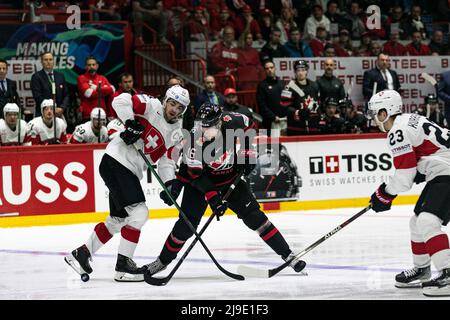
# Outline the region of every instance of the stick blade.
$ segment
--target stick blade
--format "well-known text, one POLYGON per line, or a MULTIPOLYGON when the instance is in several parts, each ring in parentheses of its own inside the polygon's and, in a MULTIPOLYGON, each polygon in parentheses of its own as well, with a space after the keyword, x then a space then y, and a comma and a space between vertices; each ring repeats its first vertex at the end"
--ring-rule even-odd
POLYGON ((268 278, 270 277, 269 272, 268 270, 264 270, 250 267, 242 265, 239 265, 236 272, 246 277, 264 278, 268 278))
POLYGON ((146 274, 144 274, 144 281, 149 284, 155 286, 162 286, 166 285, 168 281, 167 280, 166 278, 157 278, 150 276, 146 274))
POLYGON ((421 75, 422 77, 432 85, 433 85, 433 86, 437 84, 437 81, 431 76, 427 73, 426 72, 422 72, 421 75))

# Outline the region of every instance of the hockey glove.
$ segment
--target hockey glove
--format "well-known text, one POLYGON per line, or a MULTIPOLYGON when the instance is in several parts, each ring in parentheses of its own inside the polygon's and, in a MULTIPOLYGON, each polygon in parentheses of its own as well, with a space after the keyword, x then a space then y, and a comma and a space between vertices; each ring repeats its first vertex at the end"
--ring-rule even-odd
POLYGON ((395 199, 396 195, 390 195, 390 194, 386 192, 385 187, 386 189, 386 183, 382 183, 378 189, 372 194, 370 203, 372 208, 375 212, 381 212, 385 211, 390 210, 392 203, 393 200, 395 199))
POLYGON ((426 175, 422 174, 419 172, 417 172, 415 177, 414 179, 414 183, 419 184, 425 181, 426 179, 426 175))
MULTIPOLYGON (((173 179, 165 183, 165 185, 170 193, 171 193, 172 198, 176 201, 183 187, 183 183, 177 179, 173 179)), ((173 205, 172 201, 166 192, 164 190, 160 193, 160 197, 164 202, 166 204, 169 206, 173 205)))
POLYGON ((205 197, 213 212, 216 216, 219 222, 221 215, 222 217, 227 209, 227 205, 222 199, 220 195, 217 191, 210 191, 205 194, 205 197))
POLYGON ((144 126, 139 123, 139 121, 135 120, 128 119, 125 123, 125 130, 120 133, 120 136, 124 142, 128 145, 130 145, 136 142, 140 137, 145 128, 144 126))

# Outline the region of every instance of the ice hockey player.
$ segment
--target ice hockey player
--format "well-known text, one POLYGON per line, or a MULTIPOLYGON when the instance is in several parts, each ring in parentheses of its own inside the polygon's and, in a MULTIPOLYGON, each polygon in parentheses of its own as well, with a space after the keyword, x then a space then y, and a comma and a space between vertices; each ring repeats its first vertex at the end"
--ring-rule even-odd
POLYGON ((372 116, 382 132, 388 132, 387 137, 388 146, 393 154, 393 160, 396 171, 390 182, 381 184, 371 198, 372 209, 377 212, 389 210, 394 199, 399 193, 410 190, 415 182, 427 181, 416 205, 410 223, 411 244, 414 267, 401 273, 396 276, 396 286, 400 288, 418 286, 422 286, 424 295, 431 296, 450 296, 450 252, 448 236, 441 228, 449 223, 450 215, 450 148, 449 130, 440 127, 426 118, 416 114, 402 114, 402 99, 398 92, 391 90, 385 90, 376 94, 370 99, 368 107, 372 116), (440 273, 436 278, 430 280, 431 276, 430 266, 431 261, 440 273))
MULTIPOLYGON (((191 132, 191 141, 187 142, 189 147, 187 154, 185 154, 176 179, 170 182, 170 191, 174 199, 178 197, 184 185, 184 190, 181 209, 196 229, 208 205, 216 216, 223 216, 228 206, 233 210, 246 226, 257 232, 262 239, 279 255, 284 259, 291 259, 293 254, 281 233, 268 219, 260 207, 245 181, 241 180, 226 202, 222 200, 222 196, 242 169, 246 176, 253 170, 256 162, 256 151, 251 145, 250 139, 245 139, 244 143, 240 140, 240 149, 236 150, 236 138, 230 143, 231 138, 227 137, 227 130, 234 131, 240 129, 245 131, 253 128, 253 123, 244 115, 231 112, 223 112, 220 106, 215 104, 205 103, 200 108, 197 114, 194 127, 191 132), (210 149, 212 143, 217 152, 214 154, 204 151, 210 149), (212 155, 211 159, 206 160, 208 155, 212 155)), ((180 217, 174 226, 166 241, 158 258, 153 262, 147 265, 147 275, 152 275, 165 269, 176 257, 186 241, 194 234, 184 220, 180 217)), ((303 260, 293 260, 290 265, 299 273, 306 265, 303 260)), ((159 195, 166 204, 172 205, 170 199, 164 192, 159 195)))
POLYGON ((117 118, 115 118, 109 122, 107 126, 108 134, 109 141, 119 136, 121 132, 125 130, 125 127, 121 120, 117 118))
POLYGON ((14 146, 21 145, 25 142, 27 129, 27 123, 23 120, 19 118, 20 111, 18 105, 14 103, 6 103, 3 110, 4 115, 4 119, 0 119, 0 146, 14 146))
POLYGON ((440 110, 439 105, 438 99, 435 94, 429 94, 425 97, 424 102, 424 109, 421 105, 416 111, 416 113, 426 117, 427 118, 442 127, 446 126, 446 122, 445 117, 442 111, 440 110))
POLYGON ((168 157, 169 149, 182 140, 181 119, 190 101, 188 91, 180 86, 172 86, 166 93, 163 103, 158 100, 142 94, 132 95, 128 93, 123 93, 114 99, 112 105, 119 118, 125 125, 125 130, 108 144, 106 152, 101 161, 99 169, 100 174, 110 192, 109 196, 110 214, 105 221, 96 225, 93 232, 87 242, 73 251, 64 259, 80 274, 93 272, 89 262, 96 251, 110 240, 114 234, 121 232, 121 237, 118 252, 115 280, 121 282, 143 281, 144 267, 137 267, 132 258, 140 237, 141 229, 147 220, 149 215, 140 181, 148 167, 135 148, 142 149, 152 163, 158 162, 158 172, 164 182, 175 179, 176 163, 168 157))
POLYGON ((318 99, 319 89, 317 83, 307 78, 309 66, 306 60, 299 60, 294 63, 295 79, 290 81, 282 92, 280 102, 281 106, 287 108, 288 122, 287 135, 319 134, 319 129, 320 113, 318 99))
POLYGON ((104 110, 100 108, 94 108, 91 112, 90 118, 91 120, 82 124, 78 125, 75 129, 73 134, 69 142, 73 144, 88 143, 103 143, 108 141, 108 131, 106 127, 106 114, 104 110))
POLYGON ((43 145, 54 144, 67 143, 66 130, 67 126, 66 122, 62 119, 54 116, 53 109, 53 103, 54 103, 52 99, 44 99, 41 104, 41 116, 33 119, 28 123, 27 134, 30 137, 26 137, 28 138, 32 145, 43 145), (55 124, 54 119, 56 121, 56 131, 54 126, 55 124), (57 135, 55 137, 55 130, 57 135))

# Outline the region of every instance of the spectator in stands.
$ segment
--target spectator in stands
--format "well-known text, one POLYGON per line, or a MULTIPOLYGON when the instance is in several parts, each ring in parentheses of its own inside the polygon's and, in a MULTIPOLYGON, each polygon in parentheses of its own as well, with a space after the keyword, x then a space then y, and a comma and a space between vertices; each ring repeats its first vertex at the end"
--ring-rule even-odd
POLYGON ((382 51, 386 54, 390 56, 405 56, 409 53, 408 52, 405 46, 402 45, 399 41, 400 36, 398 31, 392 31, 390 34, 390 40, 386 42, 385 43, 382 51))
POLYGON ((212 38, 216 40, 220 38, 221 34, 223 33, 226 26, 230 26, 235 29, 235 26, 234 21, 230 15, 230 11, 226 5, 225 5, 221 7, 219 15, 219 19, 215 19, 210 21, 211 30, 212 36, 212 38))
POLYGON ((447 45, 444 44, 444 41, 443 32, 439 30, 435 30, 432 34, 432 36, 428 46, 432 55, 446 55, 447 51, 447 45))
POLYGON ((261 65, 259 57, 259 51, 252 47, 253 41, 253 37, 251 32, 247 31, 240 36, 238 44, 238 67, 242 67, 251 66, 257 68, 261 68, 261 65))
POLYGON ((356 133, 367 132, 367 120, 363 113, 357 110, 355 106, 353 106, 352 101, 348 99, 344 99, 337 102, 339 103, 338 108, 340 109, 340 113, 341 117, 344 121, 344 133, 356 133))
POLYGON ((324 26, 320 25, 317 28, 316 33, 316 37, 312 39, 309 43, 310 48, 311 47, 314 57, 322 57, 324 54, 325 47, 328 43, 327 40, 328 36, 328 32, 326 30, 324 26))
POLYGON ((319 125, 321 129, 319 129, 321 134, 339 134, 344 133, 344 126, 345 122, 340 116, 337 108, 338 106, 338 102, 334 97, 329 97, 324 100, 323 107, 324 112, 321 116, 321 120, 319 125))
POLYGON ((74 131, 68 143, 75 144, 90 143, 104 143, 109 141, 108 132, 106 125, 106 114, 104 110, 100 108, 94 108, 91 112, 90 120, 84 123, 77 126, 74 131))
POLYGON ((335 48, 333 45, 328 43, 328 44, 325 45, 323 55, 324 57, 328 57, 332 58, 337 56, 335 48))
POLYGON ((288 52, 285 48, 280 42, 281 36, 281 31, 275 26, 271 31, 270 36, 270 40, 261 48, 260 55, 260 59, 263 64, 267 60, 271 61, 275 58, 288 57, 288 52))
POLYGON ((8 103, 14 103, 20 106, 20 100, 19 96, 17 92, 17 87, 16 82, 10 79, 6 78, 8 70, 8 64, 6 60, 0 58, 0 118, 3 118, 3 110, 4 106, 8 103))
MULTIPOLYGON (((107 78, 97 73, 99 66, 95 57, 87 57, 85 65, 86 72, 78 77, 77 82, 78 93, 80 98, 80 111, 82 114, 83 121, 88 121, 90 118, 90 114, 93 108, 100 106, 106 113, 106 98, 113 95, 115 91, 114 87, 109 82, 107 78)), ((107 114, 108 117, 113 117, 113 114, 107 114)))
POLYGON ((431 51, 427 45, 422 43, 422 33, 419 31, 414 31, 412 35, 412 42, 407 45, 406 48, 410 56, 420 56, 431 55, 431 51))
POLYGON ((200 107, 203 103, 208 102, 215 104, 223 105, 224 101, 224 98, 222 94, 216 91, 215 92, 216 85, 215 78, 211 75, 207 75, 204 79, 204 85, 205 89, 198 95, 195 97, 194 102, 194 108, 195 114, 197 113, 200 107))
POLYGON ((446 71, 441 74, 441 75, 438 86, 438 95, 440 99, 444 102, 444 112, 446 120, 448 126, 450 126, 450 71, 446 71))
POLYGON ((245 115, 251 119, 253 120, 252 112, 249 108, 238 103, 238 98, 236 90, 233 88, 227 88, 224 92, 224 101, 223 110, 226 111, 239 113, 245 115))
POLYGON ((205 8, 200 6, 195 7, 192 15, 187 21, 186 25, 184 29, 186 41, 208 41, 209 37, 209 24, 207 19, 205 15, 205 8))
POLYGON ((318 27, 320 26, 324 27, 327 32, 331 31, 330 30, 330 22, 328 18, 323 14, 323 9, 321 5, 317 4, 313 6, 313 11, 312 15, 308 18, 307 18, 304 29, 304 39, 314 39, 316 36, 316 32, 318 27))
POLYGON ((252 35, 254 39, 258 40, 258 41, 262 39, 262 36, 260 28, 258 23, 256 19, 253 18, 252 13, 250 6, 246 5, 244 5, 241 10, 241 14, 235 19, 236 31, 240 37, 243 33, 247 31, 251 32, 252 35))
POLYGON ((12 146, 21 145, 26 141, 27 123, 20 118, 20 110, 19 106, 15 103, 7 103, 3 108, 2 113, 2 117, 5 119, 0 119, 0 146, 12 146))
POLYGON ((294 27, 290 29, 289 40, 289 41, 284 44, 284 46, 288 53, 288 57, 313 57, 313 54, 311 49, 305 42, 301 40, 301 34, 299 29, 295 27, 294 27))
POLYGON ((258 82, 256 93, 256 100, 259 110, 259 111, 263 118, 263 126, 268 130, 268 134, 270 137, 271 131, 272 123, 280 124, 281 119, 286 117, 286 108, 281 107, 280 103, 281 93, 284 88, 285 84, 284 82, 276 76, 276 69, 274 63, 271 61, 264 61, 263 66, 267 77, 259 83, 258 82))
POLYGON ((353 40, 357 40, 361 39, 362 33, 364 33, 366 30, 364 23, 361 17, 361 14, 362 10, 358 1, 352 1, 351 3, 350 12, 345 15, 345 18, 350 21, 351 29, 350 28, 351 38, 353 40))
POLYGON ((286 108, 286 112, 288 120, 287 127, 287 136, 295 135, 314 134, 319 134, 320 111, 318 98, 319 92, 317 83, 307 78, 309 67, 308 63, 304 60, 298 60, 294 63, 295 79, 290 81, 282 92, 281 95, 280 105, 286 108))
MULTIPOLYGON (((185 112, 183 116, 183 122, 182 126, 184 130, 185 129, 189 131, 193 128, 194 124, 194 114, 195 112, 194 107, 192 103, 190 103, 185 112)), ((166 91, 171 87, 175 85, 179 85, 185 88, 185 84, 183 79, 177 76, 171 76, 167 82, 166 85, 165 90, 163 94, 161 94, 161 99, 165 96, 166 91)))
POLYGON ((345 91, 344 87, 342 83, 338 78, 333 75, 333 73, 336 68, 336 62, 332 59, 329 58, 324 61, 324 69, 325 69, 324 73, 316 82, 318 86, 319 90, 320 100, 323 101, 330 97, 337 101, 341 100, 345 98, 345 91))
POLYGON ((107 0, 106 1, 102 0, 88 0, 88 8, 93 11, 93 16, 94 20, 99 21, 118 21, 122 20, 119 10, 119 6, 117 5, 117 1, 107 0))
POLYGON ((398 5, 394 5, 392 9, 391 14, 385 21, 384 24, 384 28, 386 31, 388 38, 391 38, 390 34, 393 32, 398 33, 399 37, 402 39, 406 39, 408 35, 405 35, 404 25, 405 23, 405 19, 402 6, 398 5))
POLYGON ((54 116, 53 109, 53 105, 54 103, 52 99, 44 99, 42 102, 40 107, 41 111, 40 114, 42 115, 36 117, 29 122, 27 128, 27 136, 26 141, 31 143, 33 145, 38 145, 59 144, 67 142, 66 129, 67 125, 66 125, 65 121, 60 118, 54 116), (56 120, 56 128, 54 127, 56 120))
POLYGON ((370 70, 364 72, 363 79, 363 95, 367 102, 376 93, 386 89, 393 90, 400 92, 400 84, 399 79, 396 72, 389 68, 389 56, 381 52, 378 56, 376 63, 376 67, 370 70), (376 92, 373 92, 374 85, 375 81, 377 83, 376 92))
POLYGON ((377 41, 371 41, 369 48, 369 56, 377 56, 382 52, 382 48, 380 43, 377 41))
POLYGON ((421 6, 417 5, 412 6, 412 7, 410 16, 406 19, 405 18, 405 22, 402 27, 404 32, 403 34, 403 38, 404 40, 409 39, 411 39, 411 35, 414 42, 414 34, 415 32, 419 32, 421 36, 422 39, 425 39, 427 36, 424 23, 421 20, 421 6))
POLYGON ((151 27, 157 31, 157 37, 158 42, 164 43, 168 43, 167 37, 168 16, 168 12, 163 10, 162 1, 150 0, 132 0, 132 15, 134 23, 135 31, 135 36, 137 40, 137 43, 141 44, 144 43, 142 36, 143 24, 148 23, 151 27))
POLYGON ((40 58, 43 69, 33 74, 31 78, 31 89, 36 105, 35 112, 35 116, 40 116, 42 101, 46 99, 53 99, 53 85, 56 92, 56 116, 63 117, 64 111, 69 105, 69 97, 68 88, 63 74, 54 70, 54 58, 51 52, 45 52, 41 54, 40 58))
POLYGON ((343 28, 347 30, 351 28, 351 22, 345 19, 342 15, 338 13, 338 1, 333 0, 329 0, 327 4, 327 11, 325 12, 325 16, 327 17, 330 22, 330 32, 331 36, 333 36, 337 35, 339 30, 343 28))
POLYGON ((234 30, 232 26, 226 26, 223 30, 223 40, 219 41, 212 47, 211 52, 209 56, 209 60, 208 67, 211 73, 227 72, 231 72, 236 70, 238 62, 238 52, 237 45, 235 39, 235 34, 234 30))
POLYGON ((129 73, 124 72, 126 73, 122 73, 119 77, 118 90, 113 94, 113 98, 108 100, 108 108, 106 112, 109 116, 108 117, 108 121, 110 121, 115 118, 117 118, 117 115, 115 111, 112 107, 112 102, 115 97, 123 93, 128 93, 132 95, 138 94, 136 89, 134 89, 134 81, 133 76, 129 73))
POLYGON ((294 20, 294 12, 291 6, 284 6, 281 10, 281 14, 279 19, 276 21, 275 25, 281 32, 281 38, 280 42, 284 45, 289 39, 290 30, 293 28, 298 28, 297 24, 294 20))
POLYGON ((435 94, 429 94, 425 97, 424 101, 424 105, 419 105, 419 106, 415 112, 416 113, 425 117, 442 127, 447 127, 444 114, 440 109, 439 107, 439 103, 438 99, 435 94))
POLYGON ((370 56, 370 49, 372 41, 370 34, 367 32, 363 32, 361 35, 361 44, 359 48, 358 49, 358 56, 370 56))
POLYGON ((275 27, 274 24, 274 20, 272 12, 269 9, 265 8, 260 11, 260 14, 258 22, 259 24, 262 36, 262 39, 266 41, 266 43, 270 41, 271 30, 275 27))
POLYGON ((336 54, 336 56, 341 57, 345 57, 352 56, 354 51, 349 35, 349 31, 346 29, 341 29, 339 33, 339 37, 337 41, 333 44, 336 54))

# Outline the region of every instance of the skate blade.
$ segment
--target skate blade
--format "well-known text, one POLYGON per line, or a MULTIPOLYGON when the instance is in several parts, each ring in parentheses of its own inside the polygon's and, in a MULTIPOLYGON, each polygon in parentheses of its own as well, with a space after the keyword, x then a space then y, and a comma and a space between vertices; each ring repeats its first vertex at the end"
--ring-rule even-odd
POLYGON ((72 255, 70 255, 65 257, 64 258, 65 262, 77 273, 80 275, 80 276, 88 273, 81 267, 76 259, 74 259, 72 255))
POLYGON ((439 287, 424 287, 423 289, 423 293, 425 296, 432 297, 449 297, 450 295, 450 285, 445 285, 447 286, 439 287))
POLYGON ((144 274, 131 274, 124 272, 116 272, 116 274, 114 278, 115 281, 120 282, 143 282, 144 280, 144 274))
POLYGON ((422 288, 422 283, 430 280, 418 280, 413 282, 407 283, 396 282, 395 285, 396 288, 407 289, 422 288))

